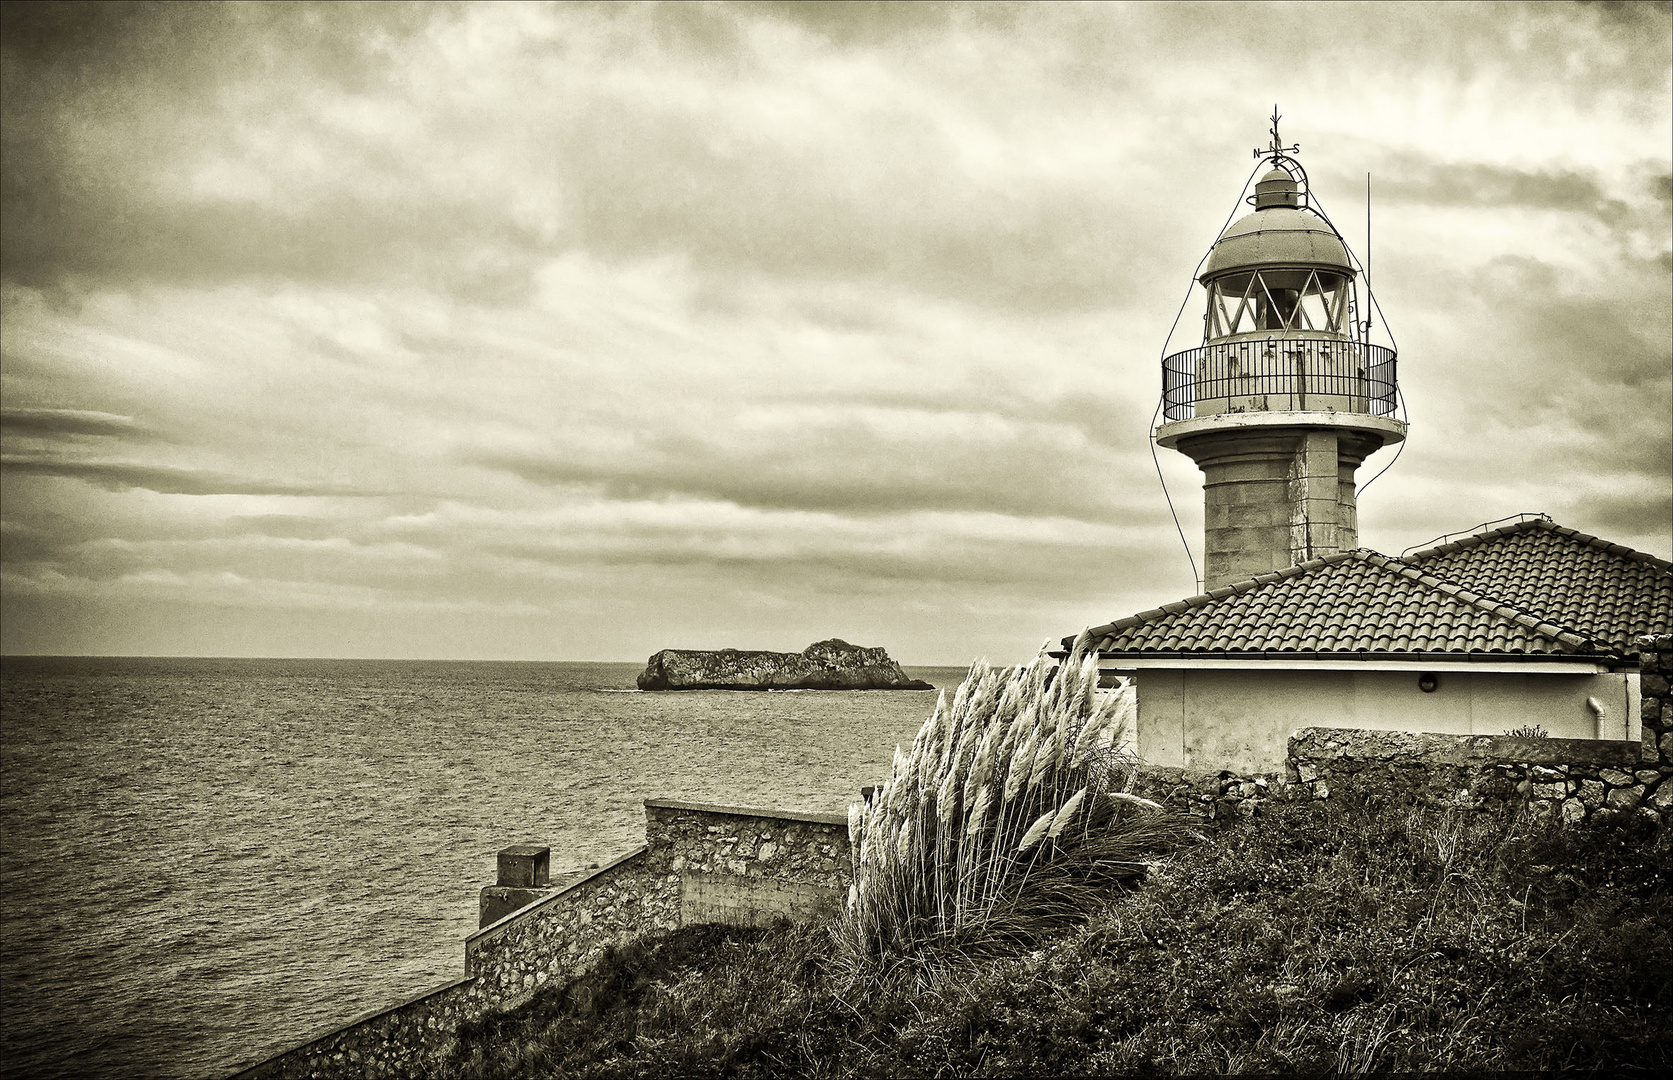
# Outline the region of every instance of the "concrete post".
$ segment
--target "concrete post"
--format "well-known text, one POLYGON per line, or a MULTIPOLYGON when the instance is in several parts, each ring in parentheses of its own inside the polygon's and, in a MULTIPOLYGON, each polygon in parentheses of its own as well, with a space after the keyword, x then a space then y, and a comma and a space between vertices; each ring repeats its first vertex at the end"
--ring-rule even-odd
POLYGON ((501 850, 497 856, 497 880, 495 885, 484 887, 479 894, 479 927, 485 927, 543 897, 552 891, 549 875, 550 848, 542 845, 515 845, 501 850))

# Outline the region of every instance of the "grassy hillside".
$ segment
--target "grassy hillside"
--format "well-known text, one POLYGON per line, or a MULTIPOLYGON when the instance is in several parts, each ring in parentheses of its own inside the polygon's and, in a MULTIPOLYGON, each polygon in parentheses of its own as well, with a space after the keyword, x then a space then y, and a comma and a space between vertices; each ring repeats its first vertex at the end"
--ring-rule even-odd
POLYGON ((869 964, 842 953, 826 927, 745 931, 693 926, 615 953, 590 977, 546 991, 521 1009, 468 1029, 442 1074, 451 1077, 730 1075, 887 1076, 1461 1070, 1665 1071, 1673 1066, 1673 833, 1638 823, 1560 831, 1343 795, 1328 802, 1275 805, 1178 852, 1140 884, 1111 894, 1084 923, 1043 932, 1036 940, 978 958, 947 952, 869 964))

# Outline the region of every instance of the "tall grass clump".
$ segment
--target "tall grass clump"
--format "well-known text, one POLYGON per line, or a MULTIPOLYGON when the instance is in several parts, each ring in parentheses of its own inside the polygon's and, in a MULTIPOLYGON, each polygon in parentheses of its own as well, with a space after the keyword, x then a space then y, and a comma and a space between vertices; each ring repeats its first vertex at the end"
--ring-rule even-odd
POLYGON ((849 822, 855 873, 840 931, 851 950, 872 958, 955 942, 961 948, 1031 939, 1039 930, 1073 916, 1116 881, 1141 874, 1149 858, 1177 844, 1189 832, 1159 805, 1130 793, 1137 761, 1121 749, 1134 721, 1135 699, 1130 685, 1100 697, 1096 654, 1084 633, 1061 665, 1042 652, 1029 664, 999 671, 978 660, 948 703, 944 692, 907 753, 897 747, 892 774, 870 800, 850 807, 849 822))

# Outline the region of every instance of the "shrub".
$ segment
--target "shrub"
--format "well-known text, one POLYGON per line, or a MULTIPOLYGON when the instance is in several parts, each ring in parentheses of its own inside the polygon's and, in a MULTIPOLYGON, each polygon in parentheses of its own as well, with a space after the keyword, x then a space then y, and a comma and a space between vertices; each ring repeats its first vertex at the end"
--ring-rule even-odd
POLYGON ((1120 749, 1133 721, 1135 698, 1130 684, 1099 699, 1096 655, 1084 633, 1064 663, 1054 664, 1043 652, 1029 664, 998 672, 979 660, 948 703, 944 693, 907 753, 897 748, 892 775, 870 801, 850 808, 850 832, 856 875, 839 933, 855 954, 875 958, 956 943, 964 951, 983 944, 1032 939, 1039 930, 1073 916, 1114 882, 1141 874, 1153 856, 1172 847, 1190 833, 1159 805, 1131 793, 1137 761, 1120 749))

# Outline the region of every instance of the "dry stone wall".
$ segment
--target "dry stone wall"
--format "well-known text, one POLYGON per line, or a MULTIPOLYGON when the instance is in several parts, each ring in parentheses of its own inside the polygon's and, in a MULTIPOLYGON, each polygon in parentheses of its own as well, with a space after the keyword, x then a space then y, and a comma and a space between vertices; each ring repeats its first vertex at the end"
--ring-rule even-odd
POLYGON ((462 1023, 518 1006, 549 980, 565 981, 581 974, 608 948, 652 931, 678 925, 678 882, 669 882, 653 871, 645 848, 637 849, 585 878, 493 923, 466 939, 466 976, 384 1011, 354 1021, 236 1075, 239 1080, 297 1080, 333 1077, 404 1077, 421 1073, 449 1052, 462 1023))
POLYGON ((1631 742, 1491 736, 1465 736, 1324 728, 1305 728, 1291 737, 1285 772, 1259 775, 1192 774, 1176 769, 1149 770, 1140 777, 1140 791, 1208 820, 1258 814, 1265 802, 1322 799, 1349 790, 1428 805, 1504 814, 1525 812, 1537 818, 1554 817, 1567 824, 1599 823, 1634 815, 1657 821, 1673 820, 1673 768, 1664 757, 1646 762, 1653 736, 1646 719, 1644 749, 1631 742))
POLYGON ((1642 764, 1665 772, 1673 763, 1673 695, 1670 691, 1670 683, 1673 679, 1673 635, 1642 636, 1637 641, 1641 663, 1642 764))

